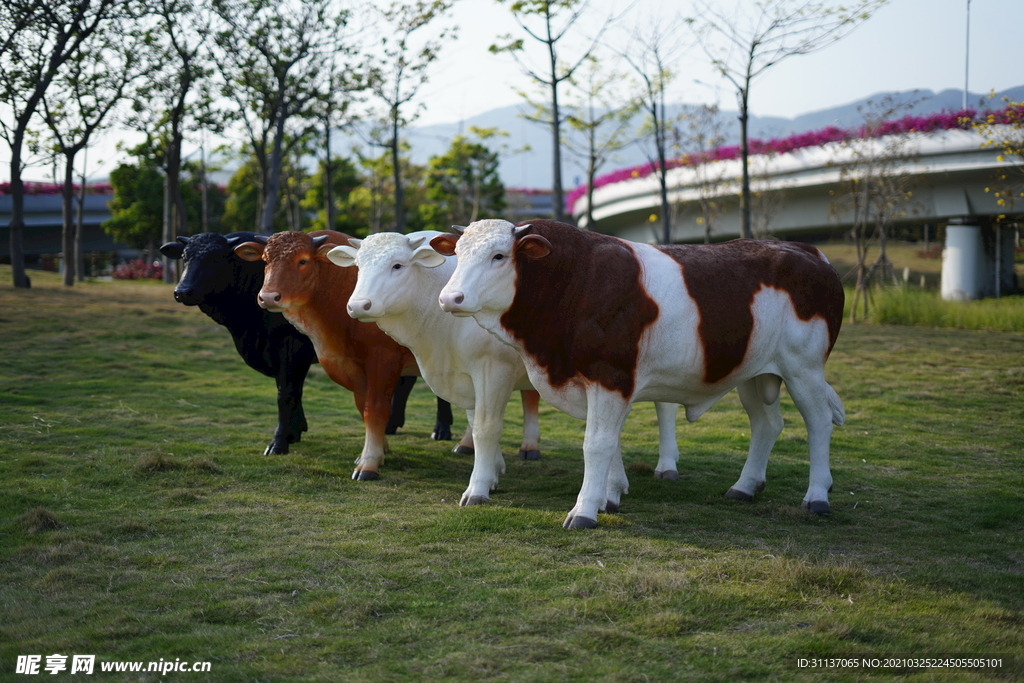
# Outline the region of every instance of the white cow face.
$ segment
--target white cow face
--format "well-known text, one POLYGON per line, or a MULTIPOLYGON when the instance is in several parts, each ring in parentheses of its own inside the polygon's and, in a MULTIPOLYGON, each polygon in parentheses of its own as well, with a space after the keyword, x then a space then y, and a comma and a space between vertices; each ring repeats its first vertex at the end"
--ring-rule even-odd
POLYGON ((500 220, 484 220, 469 224, 455 245, 455 252, 458 257, 457 268, 439 296, 440 308, 459 317, 474 316, 482 325, 486 319, 496 319, 511 306, 515 295, 516 273, 512 256, 516 233, 529 227, 516 228, 511 222, 500 220))
POLYGON ((355 319, 363 321, 374 321, 389 315, 394 316, 404 313, 417 299, 416 269, 420 267, 436 268, 445 262, 445 257, 433 250, 427 241, 431 237, 442 233, 433 232, 415 233, 408 235, 387 232, 372 235, 363 240, 350 239, 351 246, 339 246, 330 251, 327 256, 335 265, 346 267, 354 265, 358 267, 357 283, 347 305, 348 314, 355 319))

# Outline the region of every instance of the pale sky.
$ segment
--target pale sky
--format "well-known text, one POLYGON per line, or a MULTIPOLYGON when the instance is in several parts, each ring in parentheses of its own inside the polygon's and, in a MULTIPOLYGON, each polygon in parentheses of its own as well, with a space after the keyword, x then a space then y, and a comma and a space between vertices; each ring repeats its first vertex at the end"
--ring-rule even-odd
MULTIPOLYGON (((790 57, 770 69, 752 88, 751 109, 755 115, 789 117, 848 103, 882 91, 963 88, 965 73, 967 0, 893 0, 843 39, 815 53, 790 57)), ((458 40, 448 47, 431 70, 432 80, 423 90, 428 108, 417 124, 454 122, 495 107, 522 102, 514 90, 529 87, 529 82, 509 56, 495 56, 486 51, 496 34, 522 34, 506 7, 492 0, 457 0, 452 17, 460 29, 458 40)), ((973 0, 970 4, 970 40, 969 91, 981 93, 1024 84, 1024 53, 1019 36, 1024 23, 1024 0, 973 0)), ((679 73, 674 85, 677 102, 719 102, 724 109, 736 109, 732 87, 713 73, 701 48, 694 46, 684 52, 676 67, 679 73)), ((690 15, 690 0, 637 0, 633 8, 606 37, 608 42, 623 44, 627 30, 651 13, 666 21, 676 14, 690 15)), ((623 0, 591 0, 593 24, 599 24, 611 8, 629 4, 623 0)), ((679 37, 682 50, 693 43, 693 36, 684 30, 679 37)), ((564 55, 568 60, 583 42, 572 44, 567 40, 564 55)), ((526 42, 531 56, 544 47, 527 37, 526 42)), ((753 6, 753 0, 739 0, 744 5, 753 6)))
MULTIPOLYGON (((813 54, 789 57, 754 82, 750 102, 752 115, 789 117, 849 103, 883 91, 963 89, 965 74, 967 0, 890 0, 889 4, 841 40, 813 54)), ((430 66, 430 81, 420 90, 420 101, 426 106, 416 125, 457 122, 493 108, 522 103, 515 90, 531 89, 530 82, 510 56, 489 54, 487 47, 501 34, 524 35, 506 7, 495 0, 458 0, 445 24, 458 26, 458 37, 445 46, 438 61, 430 66)), ((1024 0, 971 0, 969 90, 978 94, 1024 84, 1024 53, 1019 36, 1024 23, 1024 0)), ((737 107, 732 86, 711 71, 708 60, 687 29, 678 32, 679 57, 670 101, 693 103, 718 103, 726 111, 737 107)), ((655 17, 665 27, 674 16, 691 13, 690 0, 637 0, 605 35, 605 42, 625 46, 631 27, 655 17)), ((89 177, 105 176, 117 163, 114 142, 125 137, 124 132, 111 132, 89 154, 89 177)), ((591 0, 590 9, 580 27, 585 31, 594 31, 613 8, 628 6, 626 0, 591 0)), ((563 59, 572 59, 587 41, 574 35, 561 42, 563 59)), ((9 150, 0 146, 0 181, 9 179, 9 150)), ((24 177, 31 180, 49 179, 49 168, 30 167, 24 177)), ((544 46, 525 36, 528 57, 540 57, 544 46)), ((751 7, 755 0, 736 0, 751 7)), ((198 141, 192 141, 185 152, 195 148, 198 141)))

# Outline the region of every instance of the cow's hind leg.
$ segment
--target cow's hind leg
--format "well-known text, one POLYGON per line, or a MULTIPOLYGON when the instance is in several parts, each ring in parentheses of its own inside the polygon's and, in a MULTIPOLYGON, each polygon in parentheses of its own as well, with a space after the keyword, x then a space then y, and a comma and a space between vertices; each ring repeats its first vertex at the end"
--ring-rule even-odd
POLYGON ((655 478, 677 481, 679 477, 677 469, 679 454, 676 436, 676 422, 678 410, 678 404, 655 402, 659 434, 659 460, 655 470, 655 478))
POLYGON ((748 415, 751 429, 751 439, 747 458, 738 480, 725 494, 727 498, 742 500, 752 500, 755 493, 762 491, 765 485, 767 463, 772 449, 783 428, 777 379, 758 384, 757 378, 753 378, 739 385, 737 389, 743 406, 748 415), (761 390, 765 384, 775 385, 774 392, 761 390), (774 398, 771 402, 765 400, 774 398))
POLYGON ((466 413, 468 425, 465 434, 456 446, 452 449, 454 453, 465 455, 475 455, 475 446, 473 438, 473 430, 475 411, 467 408, 466 413))
POLYGON ((438 397, 437 404, 435 425, 431 435, 431 439, 439 441, 450 441, 452 438, 451 428, 453 423, 453 416, 450 402, 438 397))
POLYGON ((803 502, 803 507, 811 512, 824 515, 830 513, 828 494, 833 484, 829 465, 829 454, 833 423, 841 424, 842 403, 825 379, 821 370, 786 378, 787 388, 806 424, 808 437, 810 466, 809 486, 803 502))
POLYGON ((391 409, 385 429, 385 434, 391 435, 396 434, 398 429, 404 426, 405 420, 405 414, 407 402, 417 380, 417 376, 401 376, 392 395, 391 409))
POLYGON ((313 360, 312 356, 303 355, 301 345, 286 342, 282 345, 281 354, 277 361, 278 365, 276 377, 278 417, 278 424, 272 441, 264 451, 264 455, 288 454, 290 444, 300 441, 303 432, 308 429, 302 405, 304 383, 313 360))
POLYGON ((524 390, 520 392, 523 406, 523 441, 519 453, 519 458, 527 460, 540 460, 539 435, 539 408, 540 394, 535 390, 524 390))

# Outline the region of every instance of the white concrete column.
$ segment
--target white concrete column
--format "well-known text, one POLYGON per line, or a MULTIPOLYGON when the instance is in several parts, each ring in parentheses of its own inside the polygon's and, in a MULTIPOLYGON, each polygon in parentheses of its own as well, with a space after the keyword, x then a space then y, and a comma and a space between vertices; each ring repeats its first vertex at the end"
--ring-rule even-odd
POLYGON ((981 226, 967 225, 947 225, 945 245, 942 254, 941 287, 941 295, 944 300, 963 301, 978 299, 981 295, 983 274, 986 270, 984 266, 984 249, 981 226))

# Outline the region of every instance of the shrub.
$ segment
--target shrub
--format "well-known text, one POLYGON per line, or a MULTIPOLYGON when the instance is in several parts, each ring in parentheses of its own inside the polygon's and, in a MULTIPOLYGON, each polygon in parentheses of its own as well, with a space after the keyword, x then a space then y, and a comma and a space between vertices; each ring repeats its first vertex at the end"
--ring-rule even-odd
POLYGON ((141 258, 114 266, 111 276, 115 279, 129 280, 148 279, 156 279, 158 280, 163 278, 163 265, 159 262, 147 263, 141 258))

